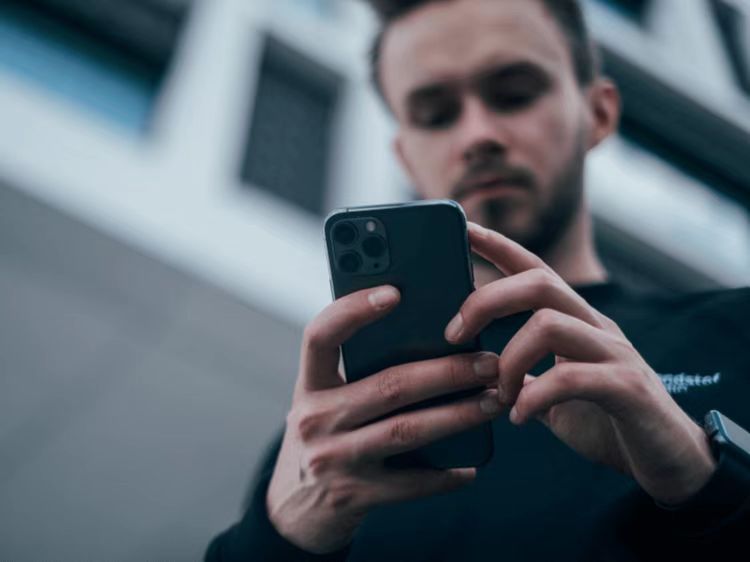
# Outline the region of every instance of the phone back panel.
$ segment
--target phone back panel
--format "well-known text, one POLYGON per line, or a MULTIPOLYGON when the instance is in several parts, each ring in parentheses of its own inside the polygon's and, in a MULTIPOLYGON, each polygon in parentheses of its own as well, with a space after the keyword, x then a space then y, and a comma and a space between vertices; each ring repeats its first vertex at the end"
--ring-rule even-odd
MULTIPOLYGON (((452 201, 431 201, 396 205, 348 209, 334 213, 327 219, 325 228, 334 297, 338 298, 359 290, 386 284, 396 286, 402 295, 399 305, 386 317, 360 330, 341 347, 347 381, 352 382, 396 365, 479 350, 478 340, 457 346, 445 341, 444 329, 474 289, 465 217, 461 208, 452 201), (363 274, 344 273, 336 264, 337 256, 331 230, 343 220, 376 219, 385 229, 389 263, 382 272, 363 274)), ((395 460, 398 464, 417 464, 438 467, 477 466, 486 462, 492 454, 491 427, 489 423, 442 440, 395 460)), ((424 402, 406 409, 442 403, 478 392, 469 390, 424 402)))

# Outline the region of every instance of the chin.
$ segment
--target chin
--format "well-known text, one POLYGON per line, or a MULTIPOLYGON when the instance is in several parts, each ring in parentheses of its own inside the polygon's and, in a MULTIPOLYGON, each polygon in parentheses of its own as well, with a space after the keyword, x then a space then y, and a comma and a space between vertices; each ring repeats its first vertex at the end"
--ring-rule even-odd
POLYGON ((472 221, 510 237, 511 233, 521 233, 528 230, 529 225, 528 208, 517 199, 513 200, 509 198, 484 200, 481 205, 475 205, 465 209, 468 218, 472 221))

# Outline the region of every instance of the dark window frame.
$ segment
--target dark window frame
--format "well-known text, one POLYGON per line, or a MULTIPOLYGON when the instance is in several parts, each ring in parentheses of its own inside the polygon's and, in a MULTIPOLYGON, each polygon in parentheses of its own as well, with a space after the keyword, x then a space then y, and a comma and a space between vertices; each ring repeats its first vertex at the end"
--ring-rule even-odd
POLYGON ((742 34, 750 34, 750 14, 738 8, 731 3, 724 0, 710 0, 710 5, 718 27, 721 33, 721 37, 725 51, 730 63, 737 84, 744 94, 750 96, 750 44, 743 45, 742 34))
MULTIPOLYGON (((153 121, 153 116, 163 84, 168 75, 170 65, 179 46, 179 41, 192 5, 192 0, 5 0, 2 13, 20 26, 49 40, 54 47, 69 50, 88 64, 102 67, 135 84, 147 95, 149 104, 136 123, 130 123, 138 134, 149 134, 153 121)), ((101 113, 99 105, 88 100, 82 104, 96 113, 101 113)))
POLYGON ((597 0, 598 2, 623 15, 629 19, 642 26, 647 22, 649 10, 653 3, 653 0, 597 0))
POLYGON ((169 2, 160 0, 4 0, 9 3, 25 7, 57 21, 95 41, 105 44, 127 56, 138 60, 162 73, 166 71, 173 54, 190 8, 191 2, 169 2))

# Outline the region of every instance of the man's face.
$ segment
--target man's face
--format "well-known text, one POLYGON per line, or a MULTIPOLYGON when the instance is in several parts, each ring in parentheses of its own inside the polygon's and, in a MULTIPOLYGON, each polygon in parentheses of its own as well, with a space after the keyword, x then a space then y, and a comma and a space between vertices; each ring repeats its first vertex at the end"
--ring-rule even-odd
POLYGON ((589 143, 590 116, 585 94, 576 81, 569 48, 561 29, 539 0, 454 0, 427 4, 394 23, 384 39, 380 68, 385 95, 400 125, 395 148, 421 196, 428 198, 452 198, 461 203, 470 219, 495 229, 541 255, 560 236, 581 207, 583 159, 589 143))

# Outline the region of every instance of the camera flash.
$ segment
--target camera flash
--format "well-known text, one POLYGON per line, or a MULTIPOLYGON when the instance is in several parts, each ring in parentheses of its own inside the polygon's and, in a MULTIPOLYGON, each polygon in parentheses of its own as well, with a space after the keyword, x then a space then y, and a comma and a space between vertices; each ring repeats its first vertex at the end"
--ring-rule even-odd
POLYGON ((376 230, 376 223, 371 220, 366 223, 365 227, 367 231, 367 232, 372 233, 376 230))

